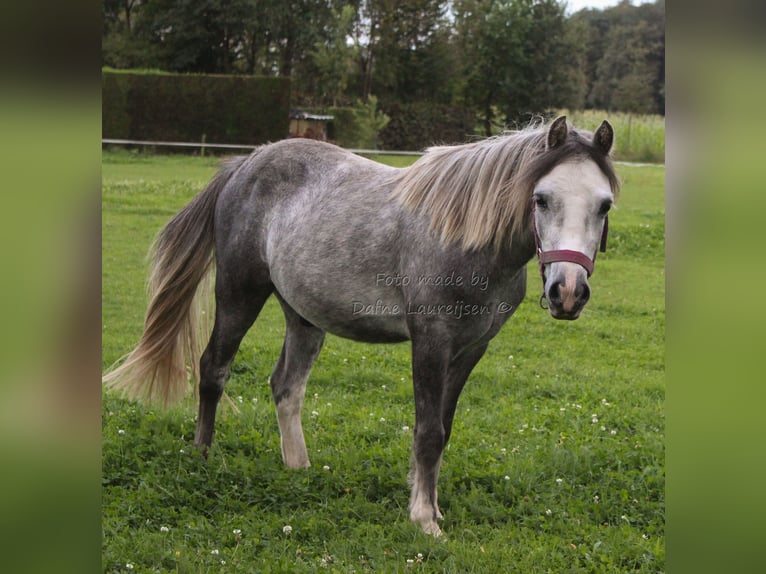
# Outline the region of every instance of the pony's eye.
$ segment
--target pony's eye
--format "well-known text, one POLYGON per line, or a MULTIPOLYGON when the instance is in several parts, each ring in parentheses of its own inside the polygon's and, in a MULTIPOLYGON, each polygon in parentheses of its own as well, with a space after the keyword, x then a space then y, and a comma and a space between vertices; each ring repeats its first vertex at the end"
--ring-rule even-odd
POLYGON ((540 196, 535 196, 535 204, 537 208, 542 209, 546 209, 548 206, 547 200, 544 197, 540 196))
POLYGON ((612 202, 608 200, 603 202, 602 202, 599 209, 599 215, 604 216, 608 213, 611 208, 612 204, 612 202))

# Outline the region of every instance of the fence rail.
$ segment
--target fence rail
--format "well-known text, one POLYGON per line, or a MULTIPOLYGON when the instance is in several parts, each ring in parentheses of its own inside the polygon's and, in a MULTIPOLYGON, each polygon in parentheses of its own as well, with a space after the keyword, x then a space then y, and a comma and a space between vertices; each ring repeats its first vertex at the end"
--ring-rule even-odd
MULTIPOLYGON (((193 142, 174 142, 131 140, 102 138, 102 144, 117 145, 155 146, 160 147, 197 148, 204 150, 205 148, 218 149, 230 149, 253 150, 259 146, 254 145, 236 144, 224 144, 193 142)), ((349 149, 350 152, 361 155, 385 155, 418 156, 422 155, 422 152, 411 151, 385 150, 357 149, 349 149)), ((655 167, 664 168, 666 164, 642 163, 622 161, 615 161, 614 164, 636 167, 655 167)))
MULTIPOLYGON (((209 149, 232 149, 253 150, 259 146, 254 145, 236 144, 226 144, 194 142, 176 142, 133 140, 102 138, 102 144, 117 145, 128 145, 145 146, 168 147, 209 149)), ((408 151, 392 151, 361 149, 348 149, 353 153, 364 155, 382 154, 389 155, 416 156, 422 155, 422 152, 408 151)))

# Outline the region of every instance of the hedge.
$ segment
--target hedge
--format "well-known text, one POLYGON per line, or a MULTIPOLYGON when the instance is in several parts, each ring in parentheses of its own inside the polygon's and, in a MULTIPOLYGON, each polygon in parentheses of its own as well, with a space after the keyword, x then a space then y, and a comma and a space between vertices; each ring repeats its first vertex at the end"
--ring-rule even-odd
POLYGON ((465 142, 474 134, 475 116, 473 110, 459 106, 437 105, 427 102, 417 102, 405 104, 393 103, 381 105, 382 109, 392 119, 379 135, 382 149, 419 151, 431 145, 461 143, 465 142))
POLYGON ((102 74, 102 136, 106 138, 163 141, 183 141, 255 145, 284 138, 288 135, 290 86, 289 79, 273 77, 176 74, 149 72, 128 72, 104 70, 102 74))

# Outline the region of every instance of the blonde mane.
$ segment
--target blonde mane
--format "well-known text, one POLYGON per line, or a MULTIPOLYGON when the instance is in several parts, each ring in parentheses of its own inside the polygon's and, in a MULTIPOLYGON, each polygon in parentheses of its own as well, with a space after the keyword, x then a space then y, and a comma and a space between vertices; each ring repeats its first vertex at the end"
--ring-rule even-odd
POLYGON ((533 188, 537 181, 561 162, 578 157, 592 158, 607 176, 615 193, 619 187, 609 157, 596 152, 591 142, 592 134, 570 129, 566 144, 553 150, 547 150, 547 126, 537 126, 476 142, 452 146, 429 147, 420 159, 396 176, 393 194, 406 208, 427 214, 430 218, 430 227, 445 242, 458 242, 465 251, 492 246, 497 251, 530 229, 533 188))

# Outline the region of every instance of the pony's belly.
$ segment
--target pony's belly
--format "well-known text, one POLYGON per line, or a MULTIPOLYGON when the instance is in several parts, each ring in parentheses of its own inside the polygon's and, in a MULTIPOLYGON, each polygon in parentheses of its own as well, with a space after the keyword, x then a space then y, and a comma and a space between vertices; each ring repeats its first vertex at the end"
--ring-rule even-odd
POLYGON ((406 323, 403 319, 390 318, 384 319, 366 317, 349 322, 327 321, 324 326, 316 325, 335 335, 361 342, 374 343, 396 343, 406 341, 410 339, 406 323))
POLYGON ((394 343, 409 340, 410 336, 404 315, 397 304, 388 304, 379 300, 373 303, 352 302, 349 312, 339 309, 329 310, 296 309, 304 318, 316 326, 334 335, 362 342, 375 343, 394 343))
POLYGON ((363 342, 378 343, 393 343, 409 340, 410 336, 406 320, 406 310, 403 301, 392 294, 374 291, 367 293, 351 291, 348 284, 319 290, 313 289, 306 285, 277 285, 277 290, 286 303, 307 321, 325 331, 341 337, 363 342))

